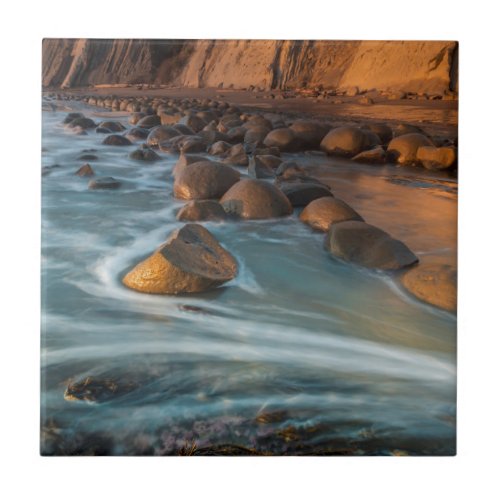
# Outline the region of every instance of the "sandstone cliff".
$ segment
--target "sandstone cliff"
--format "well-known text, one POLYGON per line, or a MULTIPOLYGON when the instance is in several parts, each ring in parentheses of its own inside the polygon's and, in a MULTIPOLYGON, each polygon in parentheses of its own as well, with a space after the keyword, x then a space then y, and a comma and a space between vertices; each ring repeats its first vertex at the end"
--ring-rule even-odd
POLYGON ((43 69, 42 82, 44 87, 78 87, 100 84, 135 83, 155 83, 194 87, 222 87, 246 88, 252 84, 266 89, 322 86, 328 88, 357 86, 361 90, 396 90, 443 93, 448 90, 457 90, 457 43, 441 41, 424 42, 418 41, 337 41, 215 40, 144 40, 46 39, 43 43, 43 69))

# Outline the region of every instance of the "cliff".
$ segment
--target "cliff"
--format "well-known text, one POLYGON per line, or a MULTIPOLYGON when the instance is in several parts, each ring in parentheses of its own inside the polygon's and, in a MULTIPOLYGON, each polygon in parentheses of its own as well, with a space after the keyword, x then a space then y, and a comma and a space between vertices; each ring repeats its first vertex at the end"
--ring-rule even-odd
POLYGON ((316 87, 332 88, 356 86, 361 90, 397 90, 440 93, 457 89, 458 44, 454 42, 436 41, 290 41, 270 40, 145 40, 45 39, 43 43, 42 64, 42 83, 44 87, 81 87, 98 84, 139 83, 151 83, 193 87, 222 87, 246 88, 253 85, 267 89, 279 88, 316 87))

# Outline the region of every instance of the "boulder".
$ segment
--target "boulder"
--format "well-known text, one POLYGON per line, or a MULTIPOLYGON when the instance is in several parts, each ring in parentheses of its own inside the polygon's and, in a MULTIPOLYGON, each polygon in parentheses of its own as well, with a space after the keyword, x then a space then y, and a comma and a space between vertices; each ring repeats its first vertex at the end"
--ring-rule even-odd
POLYGON ((393 238, 387 233, 378 228, 364 222, 351 220, 343 222, 332 224, 326 236, 325 245, 327 249, 333 256, 352 263, 369 268, 384 270, 395 270, 415 264, 419 260, 408 247, 402 242, 393 238))
POLYGON ((347 126, 332 129, 323 139, 320 146, 323 151, 330 155, 335 155, 348 157, 352 157, 358 154, 365 149, 367 140, 365 135, 359 128, 347 126))
POLYGON ((90 189, 115 189, 120 188, 121 182, 116 179, 112 177, 100 177, 94 179, 89 182, 88 187, 90 189))
POLYGON ((187 224, 183 227, 175 231, 163 245, 150 256, 135 266, 123 279, 123 285, 140 292, 155 294, 176 294, 201 292, 215 288, 235 278, 238 268, 237 263, 233 256, 221 246, 213 235, 203 226, 196 224, 187 224))
POLYGON ((138 127, 150 129, 161 125, 161 120, 159 116, 154 114, 150 114, 145 116, 141 118, 135 123, 130 123, 138 126, 138 127))
POLYGON ((307 120, 298 120, 293 123, 290 128, 306 149, 319 149, 321 142, 331 128, 329 125, 307 120))
POLYGON ((107 145, 120 146, 127 146, 132 144, 132 142, 128 139, 125 136, 116 134, 111 134, 113 135, 109 135, 104 139, 103 144, 107 145))
POLYGON ((163 112, 159 113, 159 114, 161 125, 172 125, 178 123, 180 119, 181 120, 182 116, 179 114, 172 114, 163 112))
POLYGON ((279 183, 279 187, 284 194, 286 195, 293 207, 306 206, 314 200, 325 197, 334 197, 328 186, 315 181, 311 179, 310 181, 293 180, 279 183))
POLYGON ((242 144, 236 144, 229 149, 226 153, 226 157, 223 161, 223 163, 228 164, 239 166, 248 166, 249 162, 248 157, 242 144))
POLYGON ((171 126, 182 135, 195 135, 195 132, 189 127, 183 124, 180 124, 178 123, 171 126))
POLYGON ((208 221, 206 220, 219 221, 226 220, 228 217, 221 204, 212 200, 192 200, 182 207, 177 214, 177 220, 184 221, 208 221))
POLYGON ((138 112, 132 112, 128 120, 129 124, 134 125, 136 125, 140 120, 146 116, 144 113, 138 112))
POLYGON ((81 177, 87 177, 94 176, 95 174, 91 166, 88 163, 83 165, 75 172, 75 175, 77 175, 81 177))
POLYGON ((98 160, 98 156, 93 154, 83 154, 78 157, 79 160, 91 161, 98 160))
POLYGON ((251 128, 245 127, 247 130, 245 134, 243 139, 246 144, 257 143, 262 143, 268 134, 272 129, 265 126, 252 126, 251 128))
POLYGON ((207 124, 207 122, 200 117, 195 115, 186 115, 179 120, 178 124, 186 125, 196 133, 201 131, 207 124))
POLYGON ((160 160, 161 158, 154 150, 144 145, 143 146, 134 151, 132 151, 129 155, 130 158, 135 160, 144 161, 150 162, 160 160))
POLYGON ((226 133, 227 141, 232 143, 233 144, 240 143, 244 141, 244 138, 247 132, 246 128, 242 126, 238 126, 228 129, 226 133))
POLYGON ((386 152, 382 146, 378 146, 374 148, 360 153, 353 157, 352 160, 353 161, 361 163, 376 164, 381 164, 385 163, 386 159, 386 152))
POLYGON ((373 123, 375 124, 367 124, 360 127, 364 130, 369 130, 374 133, 379 137, 382 144, 387 144, 393 139, 393 134, 392 130, 388 125, 384 124, 379 124, 373 123))
POLYGON ((453 146, 436 147, 430 146, 420 146, 417 151, 417 159, 426 169, 433 170, 446 170, 451 169, 456 166, 457 160, 457 149, 453 146))
POLYGON ((69 112, 63 121, 64 124, 68 124, 72 122, 73 120, 81 118, 84 118, 84 115, 82 113, 78 112, 71 112, 70 114, 69 112))
POLYGON ((107 129, 111 131, 112 132, 120 132, 124 131, 126 127, 121 124, 120 122, 114 121, 104 121, 99 124, 99 127, 102 127, 107 129))
POLYGON ((89 118, 84 117, 81 117, 74 119, 67 125, 71 128, 79 128, 83 130, 94 128, 98 127, 97 126, 93 120, 89 118))
POLYGON ((189 164, 182 168, 179 173, 175 172, 174 191, 175 197, 181 199, 218 199, 236 183, 239 181, 240 175, 237 171, 228 166, 221 163, 205 160, 195 163, 189 164))
POLYGON ((245 219, 263 219, 284 216, 291 214, 293 210, 288 198, 275 186, 264 181, 255 179, 244 179, 233 185, 224 195, 220 201, 226 212, 236 215, 245 219))
POLYGON ((138 127, 134 127, 125 133, 124 136, 131 141, 134 142, 146 139, 149 133, 149 130, 147 129, 142 128, 138 127))
POLYGON ((456 311, 457 301, 457 271, 456 267, 444 264, 436 263, 421 263, 408 271, 402 276, 401 281, 404 287, 414 296, 423 301, 443 309, 450 311, 456 311))
POLYGON ((420 127, 408 124, 400 123, 402 124, 399 124, 394 128, 393 135, 394 138, 398 137, 402 135, 408 135, 406 134, 416 133, 425 135, 423 131, 420 127))
POLYGON ((387 150, 387 155, 389 159, 403 165, 413 165, 418 164, 417 155, 418 149, 422 146, 433 146, 433 144, 427 136, 419 133, 411 133, 409 134, 401 135, 394 138, 389 144, 387 150))
POLYGON ((207 148, 206 144, 202 138, 198 136, 184 136, 184 138, 178 143, 179 147, 179 152, 184 153, 196 153, 205 152, 207 148))
POLYGON ((174 166, 172 170, 172 174, 174 177, 180 173, 184 168, 186 166, 190 164, 198 162, 208 160, 203 156, 199 155, 185 154, 181 153, 179 159, 174 166))
POLYGON ((165 125, 161 125, 152 129, 149 133, 146 141, 147 145, 153 147, 157 147, 162 142, 166 141, 175 137, 181 135, 179 131, 174 128, 170 126, 165 125))
POLYGON ((272 155, 254 155, 250 160, 248 168, 248 173, 251 177, 256 178, 275 178, 275 169, 282 163, 281 159, 272 155))
POLYGON ((316 199, 307 205, 302 212, 299 219, 313 228, 325 232, 327 232, 332 224, 351 220, 364 221, 364 219, 353 209, 343 201, 337 198, 329 196, 316 199))
POLYGON ((101 126, 98 126, 95 130, 96 133, 110 134, 113 132, 109 129, 105 128, 101 126))
POLYGON ((299 151, 303 146, 302 142, 298 139, 293 130, 290 128, 284 127, 286 128, 279 128, 275 129, 268 133, 264 140, 264 145, 270 147, 277 147, 280 151, 284 152, 288 152, 299 151))
POLYGON ((214 143, 213 143, 207 152, 211 155, 216 156, 220 156, 226 153, 233 146, 229 143, 224 141, 218 141, 214 143))

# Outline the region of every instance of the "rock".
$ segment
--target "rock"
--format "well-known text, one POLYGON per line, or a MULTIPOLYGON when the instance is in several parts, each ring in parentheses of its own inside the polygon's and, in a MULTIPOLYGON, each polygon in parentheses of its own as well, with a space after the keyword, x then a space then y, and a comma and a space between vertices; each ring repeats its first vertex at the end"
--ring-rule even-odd
POLYGON ((330 227, 325 242, 326 247, 332 255, 343 260, 369 268, 384 270, 395 270, 417 263, 418 259, 404 243, 393 238, 387 233, 378 228, 364 222, 352 220, 333 224, 330 227))
POLYGON ((281 128, 275 129, 268 133, 264 140, 264 145, 271 147, 278 147, 280 151, 285 152, 289 152, 298 151, 302 148, 303 144, 296 136, 293 129, 284 127, 286 128, 281 128))
POLYGON ((262 143, 268 134, 272 129, 265 126, 255 126, 251 128, 244 127, 248 129, 244 135, 243 141, 247 144, 256 143, 262 143))
POLYGON ((72 122, 73 120, 81 118, 84 118, 84 115, 82 113, 78 112, 71 112, 70 114, 69 112, 63 121, 64 124, 68 124, 72 122))
MULTIPOLYGON (((140 112, 134 112, 129 116, 128 123, 132 125, 136 125, 140 120, 146 116, 144 113, 140 112)), ((151 127, 146 127, 149 128, 151 127)))
POLYGON ((208 160, 204 156, 188 154, 181 153, 179 159, 172 170, 172 174, 174 177, 182 171, 184 167, 192 163, 208 160))
POLYGON ((183 140, 179 142, 179 151, 182 153, 194 153, 205 152, 207 147, 203 139, 197 136, 186 136, 183 140))
POLYGON ((64 399, 68 401, 84 401, 88 403, 103 403, 111 400, 117 397, 123 396, 135 390, 139 385, 131 381, 124 382, 111 379, 99 379, 88 375, 84 380, 69 383, 64 394, 64 399))
POLYGON ((128 287, 144 293, 161 294, 174 294, 202 292, 217 287, 234 278, 237 274, 237 263, 231 254, 222 247, 211 233, 201 225, 195 224, 187 224, 183 228, 176 230, 162 246, 149 257, 134 267, 123 279, 123 284, 128 287))
POLYGON ((255 155, 271 155, 276 157, 280 157, 281 155, 279 148, 275 147, 253 147, 256 145, 251 145, 247 151, 252 154, 255 155))
POLYGON ((372 164, 381 164, 385 163, 386 159, 386 153, 382 146, 378 146, 374 148, 360 153, 351 159, 356 162, 372 164))
POLYGON ((83 154, 78 157, 79 160, 90 161, 96 160, 99 158, 95 155, 91 154, 83 154))
POLYGON ((406 99, 407 95, 406 92, 402 91, 393 91, 388 95, 388 99, 391 100, 397 100, 406 99))
POLYGON ((125 137, 131 141, 134 142, 141 140, 145 140, 148 136, 149 134, 149 130, 147 129, 142 128, 138 127, 135 127, 126 132, 123 137, 125 137))
POLYGON ((204 221, 208 220, 217 221, 222 221, 227 219, 227 215, 220 203, 212 200, 192 200, 181 208, 177 214, 177 220, 184 221, 204 221))
POLYGON ((387 155, 389 159, 403 165, 413 165, 418 163, 417 154, 418 149, 422 146, 433 146, 433 145, 430 139, 424 135, 419 133, 411 133, 395 137, 389 144, 387 150, 387 155))
POLYGON ((307 205, 302 212, 300 216, 300 220, 309 225, 315 229, 325 232, 329 230, 331 224, 352 220, 363 221, 365 220, 353 209, 343 201, 337 198, 330 196, 316 199, 307 205))
POLYGON ((282 192, 286 195, 293 207, 302 206, 306 206, 314 200, 324 197, 333 197, 333 195, 328 187, 318 182, 313 181, 307 182, 292 180, 293 181, 280 182, 279 186, 282 192))
POLYGON ((96 134, 97 133, 110 134, 112 133, 112 131, 106 128, 100 126, 95 129, 96 134))
POLYGON ((172 126, 175 130, 180 131, 178 132, 182 135, 195 135, 195 132, 189 127, 183 124, 178 124, 180 123, 172 125, 172 126))
POLYGON ((329 131, 331 127, 328 125, 307 120, 297 120, 290 127, 305 149, 319 149, 321 142, 329 131))
POLYGON ((114 121, 104 121, 99 124, 99 127, 102 127, 107 129, 111 131, 112 132, 120 132, 125 130, 125 128, 121 123, 114 121))
POLYGON ((323 139, 320 146, 323 151, 330 155, 334 155, 352 157, 364 150, 367 140, 365 134, 359 129, 355 127, 337 127, 339 128, 332 129, 323 139))
POLYGON ((361 129, 362 133, 364 134, 365 138, 363 146, 363 150, 368 150, 381 145, 381 141, 377 134, 376 134, 370 130, 365 129, 361 129))
POLYGON ((207 124, 207 122, 200 117, 195 115, 186 115, 177 123, 188 126, 191 129, 196 133, 201 131, 207 124))
POLYGON ((226 154, 227 154, 226 158, 223 161, 223 163, 228 164, 239 166, 248 166, 249 162, 248 157, 242 144, 236 144, 229 149, 226 154))
POLYGON ((368 124, 361 126, 362 130, 369 130, 374 133, 378 136, 382 144, 387 144, 391 141, 393 137, 393 133, 391 128, 384 124, 378 124, 368 124))
POLYGON ((89 118, 82 117, 74 119, 70 122, 69 122, 68 126, 72 128, 79 128, 83 130, 87 129, 96 128, 97 126, 93 120, 89 118))
POLYGON ((175 172, 174 191, 175 198, 186 199, 210 199, 219 198, 235 184, 239 181, 240 175, 237 171, 228 166, 221 163, 206 160, 189 164, 182 168, 179 173, 175 172))
POLYGON ((75 175, 81 176, 82 177, 87 176, 91 176, 95 175, 95 174, 91 166, 88 163, 83 165, 75 172, 75 175))
POLYGON ((248 170, 249 175, 254 178, 275 178, 275 169, 283 162, 280 158, 270 155, 257 155, 252 157, 249 163, 248 170))
POLYGON ((232 143, 233 144, 240 143, 244 141, 245 136, 247 132, 246 128, 242 126, 236 126, 238 127, 233 127, 228 130, 226 134, 227 140, 227 141, 232 143))
POLYGON ((374 100, 368 96, 364 95, 365 96, 360 97, 357 102, 362 105, 372 105, 374 104, 374 100))
POLYGON ((453 146, 438 147, 428 146, 420 146, 417 151, 417 159, 426 169, 433 170, 446 170, 455 167, 457 162, 457 149, 453 146))
POLYGON ((161 120, 159 116, 157 115, 150 114, 145 116, 140 119, 136 123, 132 123, 130 124, 135 124, 139 127, 149 129, 156 127, 161 125, 161 120))
POLYGON ((179 131, 172 127, 164 125, 159 126, 154 128, 148 134, 146 142, 148 146, 154 147, 158 147, 159 143, 166 141, 173 138, 181 135, 179 131))
POLYGON ((115 134, 107 136, 104 140, 102 144, 117 146, 127 146, 132 144, 132 142, 124 136, 116 134, 115 134))
POLYGON ((359 88, 356 86, 353 86, 346 88, 344 92, 346 96, 350 97, 354 97, 358 95, 359 93, 359 88))
POLYGON ((121 182, 112 177, 102 177, 91 180, 88 185, 89 189, 115 189, 120 188, 121 182))
POLYGON ((395 128, 393 133, 393 137, 395 138, 399 136, 414 133, 416 133, 425 135, 422 129, 419 127, 412 125, 401 123, 403 124, 398 124, 395 128))
POLYGON ((182 118, 183 117, 179 114, 171 114, 163 112, 159 114, 160 118, 161 125, 172 125, 178 123, 182 118))
POLYGON ((435 263, 421 263, 408 271, 402 276, 401 281, 404 287, 412 294, 419 299, 430 304, 449 311, 456 311, 457 301, 457 269, 450 265, 435 263))
POLYGON ((230 143, 223 141, 218 141, 214 143, 213 143, 211 147, 209 148, 208 153, 215 156, 220 156, 226 153, 232 146, 230 143))
POLYGON ((224 195, 220 201, 226 212, 233 214, 246 219, 263 219, 283 216, 291 214, 293 210, 288 198, 275 186, 264 181, 255 179, 246 179, 240 181, 232 186, 224 195))
POLYGON ((275 173, 277 177, 283 180, 291 179, 300 176, 307 176, 308 172, 305 168, 300 166, 294 161, 288 160, 290 161, 285 161, 280 164, 275 173))
POLYGON ((154 150, 148 147, 143 145, 143 147, 131 152, 128 157, 135 160, 150 162, 160 160, 161 158, 154 150))

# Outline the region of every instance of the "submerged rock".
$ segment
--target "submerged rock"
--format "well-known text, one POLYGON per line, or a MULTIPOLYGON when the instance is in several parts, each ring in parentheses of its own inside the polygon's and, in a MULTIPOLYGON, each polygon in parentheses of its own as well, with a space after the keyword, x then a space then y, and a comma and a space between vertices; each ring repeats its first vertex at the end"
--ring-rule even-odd
POLYGON ((102 177, 91 180, 88 185, 89 189, 116 189, 120 187, 121 182, 116 179, 112 177, 102 177))
POLYGON ((91 166, 87 163, 80 167, 74 174, 82 177, 87 176, 91 176, 95 175, 95 174, 91 166))
POLYGON ((149 130, 147 129, 142 128, 138 127, 134 127, 125 133, 124 136, 128 139, 133 142, 142 140, 146 139, 149 133, 149 130))
POLYGON ((385 270, 395 270, 417 263, 418 259, 404 243, 391 237, 389 234, 378 228, 361 221, 347 221, 331 224, 326 238, 325 245, 332 255, 343 260, 369 268, 385 270))
POLYGON ((423 146, 433 146, 432 141, 425 135, 418 133, 411 133, 396 137, 388 144, 387 155, 391 160, 403 165, 413 165, 418 163, 417 154, 418 149, 423 146))
POLYGON ((412 294, 419 299, 430 304, 449 311, 456 311, 457 301, 457 271, 456 267, 444 264, 434 263, 422 263, 408 271, 402 276, 401 281, 404 287, 412 294))
POLYGON ((90 376, 81 381, 70 383, 65 390, 64 397, 67 401, 84 401, 88 403, 102 403, 130 393, 138 387, 138 384, 130 381, 119 381, 111 379, 101 379, 90 376))
POLYGON ((104 121, 99 124, 99 127, 105 128, 111 131, 112 132, 120 132, 125 130, 125 128, 120 122, 112 121, 104 121))
POLYGON ((236 170, 224 164, 207 160, 185 165, 179 172, 176 170, 175 174, 174 189, 174 194, 176 198, 185 199, 210 199, 219 198, 232 186, 239 181, 240 175, 236 170))
POLYGON ((83 117, 79 117, 69 122, 68 126, 71 128, 78 128, 83 130, 92 128, 96 128, 97 126, 93 120, 89 118, 83 117))
POLYGON ((177 220, 184 221, 203 221, 208 220, 219 221, 226 220, 228 217, 221 204, 212 200, 192 200, 181 208, 177 214, 177 220))
POLYGON ((328 196, 316 199, 306 206, 300 215, 300 220, 313 228, 324 232, 328 231, 331 225, 337 223, 351 220, 364 221, 364 219, 353 209, 343 201, 337 198, 328 196))
POLYGON ((125 137, 121 135, 114 134, 108 136, 104 139, 103 144, 117 146, 127 146, 133 144, 130 140, 125 137))
POLYGON ((162 246, 149 257, 137 265, 122 279, 125 286, 144 293, 161 294, 176 294, 202 292, 217 287, 234 278, 237 274, 237 264, 233 256, 221 246, 212 234, 203 226, 196 224, 187 224, 183 228, 176 230, 162 246))
POLYGON ((130 153, 129 156, 131 159, 150 162, 160 160, 161 158, 154 150, 144 145, 142 147, 130 153))
POLYGON ((233 185, 224 195, 220 201, 226 212, 236 215, 245 219, 262 219, 279 217, 291 214, 293 210, 290 202, 283 192, 273 185, 261 180, 253 179, 244 179, 233 185))
POLYGON ((70 123, 74 120, 81 118, 85 118, 85 117, 82 113, 78 112, 71 112, 70 114, 69 112, 63 121, 64 124, 68 124, 70 123))
POLYGON ((179 131, 171 126, 162 125, 152 129, 148 134, 146 142, 148 146, 157 147, 160 143, 181 135, 179 131))

